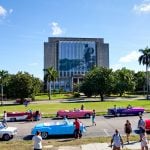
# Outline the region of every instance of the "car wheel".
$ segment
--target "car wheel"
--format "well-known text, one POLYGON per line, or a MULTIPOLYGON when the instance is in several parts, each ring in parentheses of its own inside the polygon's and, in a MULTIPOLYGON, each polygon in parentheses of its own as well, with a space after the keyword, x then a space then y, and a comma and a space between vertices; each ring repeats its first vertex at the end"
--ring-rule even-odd
POLYGON ((119 117, 120 115, 120 113, 117 113, 116 116, 119 117))
POLYGON ((10 138, 9 134, 4 134, 2 138, 3 140, 8 141, 11 137, 10 138))
POLYGON ((41 135, 42 138, 45 139, 48 137, 48 132, 42 132, 41 135))
POLYGON ((10 118, 11 123, 12 122, 15 122, 16 120, 16 118, 10 118))
POLYGON ((90 114, 85 114, 85 118, 90 118, 90 114))
POLYGON ((142 112, 139 112, 138 114, 139 116, 142 115, 142 112))

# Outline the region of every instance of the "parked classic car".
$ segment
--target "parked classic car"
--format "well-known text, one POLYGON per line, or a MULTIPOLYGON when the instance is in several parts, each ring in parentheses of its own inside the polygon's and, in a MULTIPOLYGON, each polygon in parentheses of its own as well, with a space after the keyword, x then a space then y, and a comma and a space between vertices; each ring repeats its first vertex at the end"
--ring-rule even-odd
POLYGON ((91 110, 82 110, 79 109, 75 110, 60 110, 58 111, 56 116, 58 117, 62 117, 65 118, 63 117, 70 118, 81 118, 85 117, 86 118, 90 118, 91 114, 92 116, 93 111, 91 110))
POLYGON ((108 115, 120 116, 123 115, 142 115, 144 112, 144 108, 138 107, 129 107, 125 108, 109 108, 108 111, 108 115))
POLYGON ((6 141, 7 141, 13 138, 13 136, 17 134, 17 128, 15 127, 9 127, 5 126, 1 121, 0 124, 0 138, 1 138, 6 141))
MULTIPOLYGON (((68 121, 68 119, 64 119, 64 120, 52 122, 42 123, 38 124, 32 129, 31 134, 34 135, 35 135, 37 131, 40 131, 41 133, 42 138, 45 139, 49 136, 58 135, 73 135, 75 134, 75 130, 74 123, 72 121, 68 121)), ((85 128, 85 127, 81 122, 80 125, 80 132, 81 134, 86 131, 85 128)))
POLYGON ((146 131, 150 131, 150 119, 146 119, 145 122, 145 127, 146 131))
POLYGON ((16 103, 19 104, 29 104, 32 100, 33 99, 27 98, 22 99, 18 98, 17 100, 16 98, 16 103))
POLYGON ((24 120, 28 121, 32 120, 36 120, 36 121, 41 119, 41 113, 39 111, 31 112, 33 111, 29 111, 25 112, 7 112, 7 121, 20 121, 24 120))

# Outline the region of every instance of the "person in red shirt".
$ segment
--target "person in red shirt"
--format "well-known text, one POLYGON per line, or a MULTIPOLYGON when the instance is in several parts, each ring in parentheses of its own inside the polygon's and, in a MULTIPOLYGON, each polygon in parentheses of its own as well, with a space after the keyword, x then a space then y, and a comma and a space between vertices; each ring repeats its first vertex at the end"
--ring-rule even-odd
POLYGON ((75 138, 81 138, 82 134, 81 136, 80 129, 80 122, 77 117, 76 119, 75 117, 74 127, 75 125, 75 138))

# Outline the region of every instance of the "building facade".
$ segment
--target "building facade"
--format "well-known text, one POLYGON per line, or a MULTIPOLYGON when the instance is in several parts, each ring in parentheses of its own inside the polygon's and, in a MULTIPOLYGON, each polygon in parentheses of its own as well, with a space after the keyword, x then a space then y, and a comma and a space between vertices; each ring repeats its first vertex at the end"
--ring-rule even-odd
POLYGON ((75 38, 55 37, 48 37, 48 42, 44 42, 44 69, 51 67, 53 67, 58 71, 59 77, 57 81, 56 82, 51 84, 51 88, 56 90, 61 88, 66 91, 72 91, 73 89, 73 85, 81 82, 85 73, 89 71, 92 67, 97 66, 109 67, 109 44, 105 43, 103 38, 75 38))

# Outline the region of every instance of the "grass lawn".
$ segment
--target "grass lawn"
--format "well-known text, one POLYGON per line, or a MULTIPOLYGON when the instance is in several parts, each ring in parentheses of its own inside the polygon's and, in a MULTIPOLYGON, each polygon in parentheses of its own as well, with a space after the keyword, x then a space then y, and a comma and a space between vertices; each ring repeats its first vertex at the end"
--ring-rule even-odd
POLYGON ((32 109, 33 111, 38 110, 43 113, 43 116, 47 116, 49 117, 57 114, 55 113, 60 109, 69 109, 80 108, 82 103, 83 105, 84 103, 85 109, 95 109, 97 113, 98 114, 102 114, 107 113, 107 109, 113 107, 114 105, 114 104, 118 106, 116 107, 125 107, 129 104, 135 107, 136 106, 144 107, 146 111, 150 111, 150 101, 146 100, 139 100, 129 101, 125 101, 121 100, 123 101, 103 102, 88 102, 80 103, 82 102, 72 103, 54 103, 49 102, 43 103, 30 104, 26 107, 23 105, 16 105, 4 106, 0 106, 0 114, 2 114, 5 109, 8 112, 14 112, 18 111, 19 112, 24 111, 28 111, 26 110, 32 109))
MULTIPOLYGON (((50 150, 57 150, 55 149, 59 146, 70 146, 70 145, 74 146, 91 143, 104 143, 104 142, 108 143, 109 146, 111 138, 112 137, 93 137, 91 138, 81 138, 80 140, 76 140, 71 138, 70 140, 70 138, 65 140, 63 139, 53 139, 43 140, 43 147, 45 146, 52 145, 53 145, 54 148, 50 148, 50 150)), ((31 150, 33 149, 33 145, 32 141, 18 140, 17 141, 15 140, 16 141, 2 142, 1 140, 0 145, 0 150, 31 150)), ((131 135, 130 140, 131 141, 137 141, 139 140, 139 136, 137 135, 135 136, 131 135)), ((123 141, 126 141, 126 139, 127 138, 123 137, 123 141)), ((46 148, 42 148, 44 149, 42 150, 46 150, 46 148)), ((150 138, 149 136, 148 139, 150 138)))
MULTIPOLYGON (((63 99, 72 98, 73 96, 73 94, 69 93, 71 94, 67 93, 69 94, 65 93, 67 94, 52 94, 51 96, 51 100, 63 99)), ((38 100, 48 100, 49 99, 48 94, 42 94, 44 95, 36 96, 35 99, 38 100)))

